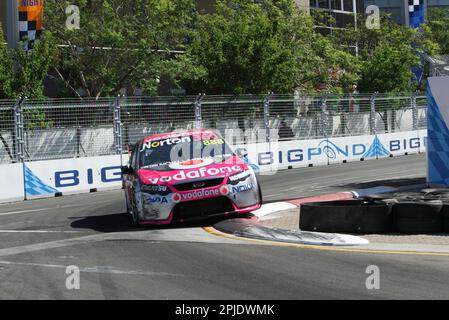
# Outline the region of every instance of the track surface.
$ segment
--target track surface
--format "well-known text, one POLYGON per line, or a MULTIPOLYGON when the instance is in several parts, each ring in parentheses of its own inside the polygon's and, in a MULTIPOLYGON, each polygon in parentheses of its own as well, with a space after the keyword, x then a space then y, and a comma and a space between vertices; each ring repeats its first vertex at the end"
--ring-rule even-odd
MULTIPOLYGON (((209 234, 200 225, 165 229, 133 229, 124 213, 123 195, 120 190, 4 205, 0 205, 0 299, 243 299, 398 298, 449 298, 449 257, 334 252, 256 244, 245 240, 232 240, 209 234), (81 270, 80 290, 66 290, 67 265, 77 265, 81 270), (365 286, 367 275, 365 271, 370 264, 380 268, 380 290, 367 290, 365 286)), ((260 178, 265 199, 269 201, 342 191, 371 185, 374 181, 395 179, 402 183, 417 183, 425 176, 425 159, 423 155, 341 165, 291 170, 260 178)))

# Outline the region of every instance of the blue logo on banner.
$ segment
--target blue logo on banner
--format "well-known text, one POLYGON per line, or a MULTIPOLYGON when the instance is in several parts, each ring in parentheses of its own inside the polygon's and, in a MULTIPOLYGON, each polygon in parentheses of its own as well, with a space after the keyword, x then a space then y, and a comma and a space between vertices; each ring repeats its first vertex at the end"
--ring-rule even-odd
POLYGON ((242 160, 247 164, 256 172, 258 172, 260 170, 258 166, 250 162, 251 161, 247 158, 249 157, 243 157, 242 160))
POLYGON ((59 191, 56 189, 46 184, 39 178, 25 165, 24 164, 25 176, 25 185, 26 195, 29 196, 37 196, 41 195, 58 193, 59 191))
POLYGON ((375 137, 375 138, 372 144, 368 150, 363 156, 363 158, 370 158, 379 157, 388 156, 391 154, 390 153, 384 146, 381 142, 378 137, 375 137))

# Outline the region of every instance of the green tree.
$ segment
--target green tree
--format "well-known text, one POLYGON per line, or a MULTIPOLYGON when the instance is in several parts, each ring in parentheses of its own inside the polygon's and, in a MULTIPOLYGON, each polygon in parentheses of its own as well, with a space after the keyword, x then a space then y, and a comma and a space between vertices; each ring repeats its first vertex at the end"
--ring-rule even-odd
POLYGON ((65 46, 61 49, 60 59, 55 68, 59 78, 72 95, 79 95, 80 88, 88 97, 116 96, 122 88, 133 89, 140 88, 151 94, 155 94, 160 80, 167 79, 176 85, 179 78, 194 77, 200 71, 185 55, 173 53, 173 51, 183 51, 188 38, 195 11, 195 5, 193 0, 83 0, 75 1, 47 0, 45 14, 47 28, 54 32, 60 44, 65 46), (80 11, 80 29, 70 30, 66 28, 66 6, 76 4, 80 11))
POLYGON ((50 32, 44 32, 40 39, 36 40, 31 51, 25 51, 22 44, 19 44, 18 48, 12 52, 12 62, 15 67, 12 85, 13 91, 11 96, 15 98, 19 97, 38 98, 44 98, 44 81, 52 65, 53 65, 57 58, 58 51, 54 37, 50 32))
POLYGON ((357 29, 352 28, 332 36, 333 42, 346 46, 358 44, 358 48, 361 78, 358 84, 360 92, 370 93, 374 92, 387 93, 410 92, 416 90, 417 85, 413 80, 412 67, 421 67, 421 60, 419 55, 425 51, 428 53, 435 52, 437 45, 428 38, 429 31, 426 26, 420 31, 400 25, 394 22, 387 16, 382 16, 379 29, 370 29, 365 26, 365 20, 363 16, 358 19, 359 23, 357 29))
POLYGON ((6 44, 1 25, 0 26, 0 99, 8 98, 12 96, 12 81, 13 77, 12 70, 12 62, 10 57, 10 53, 6 44))
POLYGON ((349 54, 332 46, 331 42, 314 31, 313 19, 297 8, 292 0, 282 0, 276 1, 262 0, 257 2, 240 0, 217 0, 216 13, 199 16, 195 26, 196 29, 189 47, 188 56, 206 69, 206 75, 193 81, 184 81, 184 85, 191 93, 206 92, 210 94, 228 94, 265 93, 271 90, 277 93, 290 93, 299 88, 304 92, 311 92, 319 86, 324 86, 328 91, 341 90, 356 79, 357 72, 354 68, 353 57, 349 54), (332 69, 343 71, 336 79, 329 76, 332 69))
POLYGON ((32 50, 27 52, 23 49, 23 45, 19 44, 18 48, 13 50, 9 49, 5 43, 1 28, 0 29, 0 98, 16 98, 20 97, 39 98, 43 97, 44 80, 47 75, 49 69, 55 60, 57 54, 57 50, 54 39, 50 33, 44 32, 41 38, 35 42, 32 50))
POLYGON ((449 9, 430 9, 428 17, 428 26, 431 32, 430 38, 439 45, 441 54, 449 54, 449 9))

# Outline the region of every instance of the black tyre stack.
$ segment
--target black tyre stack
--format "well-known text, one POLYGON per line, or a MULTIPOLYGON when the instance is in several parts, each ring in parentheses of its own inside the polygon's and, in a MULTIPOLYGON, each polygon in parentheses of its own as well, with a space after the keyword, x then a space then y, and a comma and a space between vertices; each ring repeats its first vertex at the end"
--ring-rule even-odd
POLYGON ((383 202, 377 201, 354 200, 342 201, 315 203, 301 205, 300 220, 300 229, 308 231, 339 233, 357 233, 361 234, 374 233, 383 233, 391 231, 391 206, 383 202))
POLYGON ((392 195, 373 195, 362 200, 337 201, 333 202, 313 203, 301 205, 300 218, 300 229, 307 231, 362 234, 395 232, 407 234, 424 234, 449 233, 449 189, 425 189, 421 192, 407 193, 400 193, 392 195))
POLYGON ((443 217, 442 213, 443 203, 439 200, 433 200, 429 201, 419 200, 417 201, 400 201, 393 206, 394 229, 396 232, 410 234, 426 234, 439 233, 443 232, 443 217))

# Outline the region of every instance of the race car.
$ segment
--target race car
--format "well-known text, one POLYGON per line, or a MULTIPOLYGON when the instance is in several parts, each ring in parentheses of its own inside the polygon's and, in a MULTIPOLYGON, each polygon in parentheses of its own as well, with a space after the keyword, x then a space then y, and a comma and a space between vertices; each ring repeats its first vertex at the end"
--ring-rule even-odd
POLYGON ((135 144, 130 151, 129 166, 122 167, 123 179, 123 185, 125 192, 127 212, 132 215, 133 223, 141 225, 167 225, 173 222, 181 222, 200 219, 217 215, 228 215, 232 213, 244 214, 259 209, 262 203, 262 195, 258 180, 252 168, 235 153, 219 133, 212 130, 193 130, 182 132, 175 132, 150 136, 143 139, 135 144))

